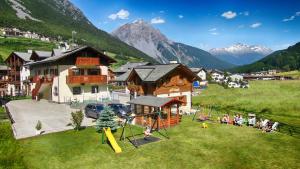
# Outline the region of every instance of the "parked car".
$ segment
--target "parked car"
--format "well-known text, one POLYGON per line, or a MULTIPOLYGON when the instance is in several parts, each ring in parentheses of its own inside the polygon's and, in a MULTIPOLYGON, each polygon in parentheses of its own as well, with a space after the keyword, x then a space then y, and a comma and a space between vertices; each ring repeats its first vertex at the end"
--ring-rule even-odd
POLYGON ((100 115, 102 110, 104 109, 104 105, 102 104, 87 104, 85 108, 85 115, 86 117, 90 117, 93 118, 98 119, 99 115, 100 115))
POLYGON ((122 118, 123 117, 127 116, 130 112, 130 107, 123 104, 117 103, 111 103, 107 105, 111 108, 112 108, 112 109, 117 116, 122 118))

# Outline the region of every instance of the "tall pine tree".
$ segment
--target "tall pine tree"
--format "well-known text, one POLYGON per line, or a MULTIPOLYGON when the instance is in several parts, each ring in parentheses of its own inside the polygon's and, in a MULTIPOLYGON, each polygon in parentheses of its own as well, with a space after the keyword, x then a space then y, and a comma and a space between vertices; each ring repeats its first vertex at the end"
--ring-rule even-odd
POLYGON ((110 108, 106 106, 105 108, 104 106, 104 108, 100 114, 100 115, 96 122, 96 127, 97 131, 102 131, 103 128, 107 128, 110 127, 112 131, 115 131, 117 128, 117 124, 115 120, 115 115, 111 108, 110 108))

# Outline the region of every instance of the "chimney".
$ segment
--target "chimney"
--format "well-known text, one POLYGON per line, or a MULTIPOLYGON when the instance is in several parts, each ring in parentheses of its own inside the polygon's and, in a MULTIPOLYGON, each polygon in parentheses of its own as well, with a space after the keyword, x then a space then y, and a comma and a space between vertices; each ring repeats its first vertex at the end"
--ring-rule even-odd
POLYGON ((28 50, 27 53, 32 54, 32 50, 28 50))

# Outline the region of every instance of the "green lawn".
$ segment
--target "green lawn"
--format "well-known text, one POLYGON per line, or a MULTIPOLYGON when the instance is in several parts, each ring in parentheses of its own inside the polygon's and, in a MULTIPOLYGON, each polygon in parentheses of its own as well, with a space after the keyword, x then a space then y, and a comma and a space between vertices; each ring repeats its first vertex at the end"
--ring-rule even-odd
POLYGON ((300 79, 300 71, 298 70, 294 70, 296 71, 282 72, 277 74, 279 75, 286 76, 290 76, 295 79, 300 79))
POLYGON ((35 50, 44 50, 48 51, 52 50, 55 46, 55 44, 53 43, 45 42, 38 40, 31 39, 25 38, 13 38, 10 37, 6 38, 0 38, 0 57, 4 60, 8 57, 11 52, 16 51, 23 52, 27 52, 28 49, 35 50))
MULTIPOLYGON (((25 165, 29 168, 99 168, 103 169, 108 168, 173 168, 300 168, 299 161, 300 150, 299 139, 280 133, 263 133, 256 129, 248 127, 239 127, 228 125, 224 125, 209 123, 209 128, 205 129, 201 128, 201 123, 191 120, 191 117, 184 117, 180 125, 168 130, 170 139, 163 139, 159 142, 148 144, 136 149, 128 143, 124 144, 119 142, 123 150, 122 154, 115 154, 110 146, 100 144, 100 134, 96 133, 93 127, 78 132, 72 131, 50 134, 34 138, 22 140, 20 142, 23 148, 25 165)), ((114 134, 118 138, 120 131, 114 134)))
POLYGON ((231 112, 232 115, 235 112, 247 113, 248 112, 253 112, 261 116, 284 123, 295 126, 300 126, 300 80, 295 80, 293 81, 250 81, 250 89, 225 89, 218 85, 213 84, 209 85, 208 89, 204 91, 201 95, 193 98, 193 104, 199 103, 202 105, 212 105, 219 106, 222 113, 231 112))

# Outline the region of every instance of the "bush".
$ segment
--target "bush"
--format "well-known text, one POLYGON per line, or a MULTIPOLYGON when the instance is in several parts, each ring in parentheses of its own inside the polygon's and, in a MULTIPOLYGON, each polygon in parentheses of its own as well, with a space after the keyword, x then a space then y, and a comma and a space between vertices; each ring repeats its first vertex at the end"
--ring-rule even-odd
POLYGON ((102 112, 101 113, 99 117, 96 122, 96 127, 97 131, 102 131, 103 128, 109 128, 107 127, 111 128, 112 131, 115 131, 117 128, 117 124, 115 120, 115 115, 111 108, 110 108, 106 106, 102 112))
POLYGON ((38 129, 38 131, 41 130, 42 126, 42 124, 40 120, 39 119, 35 127, 37 131, 38 129))
POLYGON ((72 112, 71 115, 72 116, 71 120, 72 122, 72 126, 73 126, 75 130, 80 130, 81 124, 83 120, 84 116, 85 115, 81 112, 83 111, 79 111, 75 112, 72 112))

